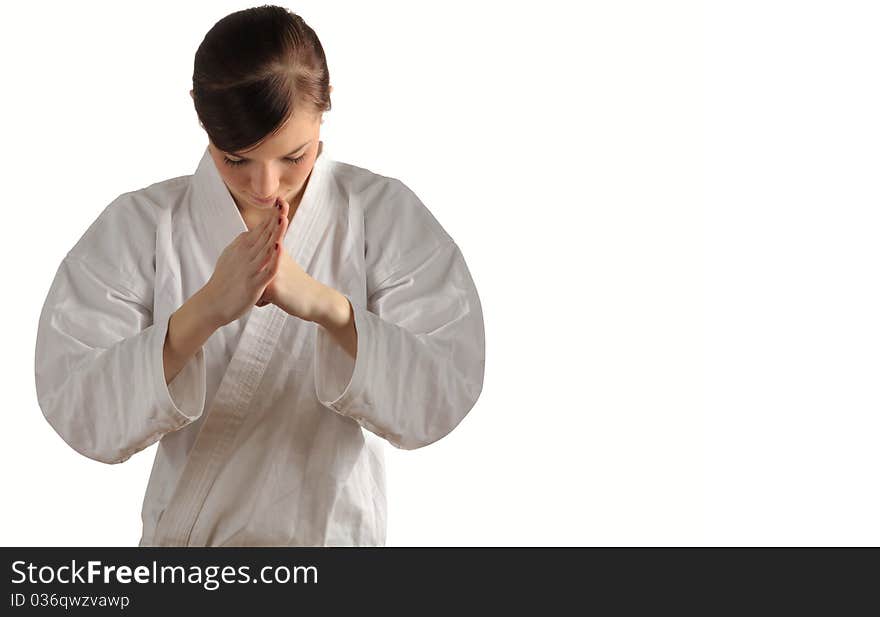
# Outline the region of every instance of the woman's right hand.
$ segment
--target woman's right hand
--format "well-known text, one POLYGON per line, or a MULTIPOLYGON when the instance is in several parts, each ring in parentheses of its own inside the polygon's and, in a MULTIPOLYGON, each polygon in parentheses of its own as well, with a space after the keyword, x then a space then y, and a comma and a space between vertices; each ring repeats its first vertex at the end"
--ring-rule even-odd
POLYGON ((274 208, 262 223, 250 230, 241 233, 223 250, 216 263, 214 272, 203 289, 210 300, 212 316, 219 327, 238 319, 260 299, 266 287, 278 272, 280 264, 280 245, 288 224, 287 216, 289 207, 285 202, 280 210, 274 208))

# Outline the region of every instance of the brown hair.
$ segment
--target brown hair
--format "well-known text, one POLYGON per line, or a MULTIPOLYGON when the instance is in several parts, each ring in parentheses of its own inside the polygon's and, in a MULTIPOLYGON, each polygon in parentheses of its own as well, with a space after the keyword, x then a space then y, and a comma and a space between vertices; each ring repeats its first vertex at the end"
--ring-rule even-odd
POLYGON ((192 95, 199 120, 214 145, 225 152, 246 152, 274 133, 297 111, 321 113, 330 110, 329 73, 324 52, 318 37, 301 17, 282 7, 266 5, 235 12, 221 19, 208 31, 195 54, 192 95))

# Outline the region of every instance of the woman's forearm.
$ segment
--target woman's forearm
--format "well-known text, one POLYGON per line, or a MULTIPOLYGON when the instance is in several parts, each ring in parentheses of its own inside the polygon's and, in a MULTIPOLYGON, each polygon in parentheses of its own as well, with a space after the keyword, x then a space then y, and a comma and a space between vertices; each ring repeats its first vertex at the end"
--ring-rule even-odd
POLYGON ((216 319, 212 317, 210 300, 204 287, 186 301, 170 318, 163 350, 163 361, 166 384, 171 382, 219 326, 216 319))
POLYGON ((356 358, 357 352, 358 337, 354 318, 353 309, 349 301, 344 295, 332 288, 322 286, 323 288, 318 305, 318 315, 313 321, 326 329, 336 343, 340 345, 351 358, 356 358))

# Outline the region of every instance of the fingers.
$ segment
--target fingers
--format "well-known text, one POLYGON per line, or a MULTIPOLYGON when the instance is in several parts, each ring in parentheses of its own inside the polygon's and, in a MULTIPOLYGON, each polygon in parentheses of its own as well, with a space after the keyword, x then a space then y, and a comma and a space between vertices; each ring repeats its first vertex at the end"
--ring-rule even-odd
POLYGON ((256 272, 261 273, 266 268, 272 267, 273 259, 276 264, 280 264, 281 254, 283 250, 282 244, 284 231, 287 226, 286 218, 278 228, 276 232, 267 244, 263 254, 264 256, 259 265, 256 272))
POLYGON ((271 215, 261 224, 261 228, 256 228, 254 232, 260 231, 255 235, 256 239, 246 250, 243 261, 252 272, 256 272, 256 266, 264 260, 267 253, 267 247, 271 246, 271 241, 274 234, 274 227, 279 227, 278 217, 271 215))
POLYGON ((257 274, 261 272, 280 250, 280 246, 276 249, 276 243, 266 243, 265 246, 249 264, 252 273, 257 274))
POLYGON ((277 223, 277 218, 271 215, 269 215, 255 228, 249 232, 249 239, 248 248, 257 251, 261 248, 265 241, 266 237, 271 235, 273 229, 272 225, 277 223))
POLYGON ((284 235, 289 224, 287 218, 283 213, 287 211, 287 208, 283 208, 277 219, 277 223, 274 227, 273 232, 262 240, 263 243, 260 251, 252 257, 251 265, 259 264, 258 271, 265 267, 268 260, 274 251, 281 251, 281 245, 284 235))
POLYGON ((276 275, 280 268, 281 261, 283 257, 283 249, 280 237, 277 242, 271 245, 268 251, 267 257, 260 265, 255 279, 259 285, 266 284, 276 275))
POLYGON ((282 221, 281 229, 278 230, 278 236, 277 241, 281 242, 286 233, 290 222, 289 219, 289 205, 285 200, 281 200, 280 214, 282 221))
POLYGON ((271 279, 277 274, 280 268, 281 260, 281 250, 279 246, 279 249, 275 250, 273 256, 270 256, 268 264, 257 274, 256 279, 257 284, 260 285, 268 284, 271 279))
POLYGON ((289 223, 287 217, 289 205, 282 199, 280 205, 270 212, 259 226, 245 233, 248 236, 244 258, 244 262, 252 273, 260 272, 268 263, 272 259, 272 255, 276 250, 280 252, 281 244, 289 223))
POLYGON ((276 222, 275 227, 272 233, 265 236, 258 251, 254 253, 248 264, 253 272, 258 272, 265 266, 268 260, 272 258, 272 254, 281 249, 280 244, 279 231, 285 223, 283 219, 280 223, 276 222))
POLYGON ((281 224, 276 228, 274 238, 274 242, 281 244, 288 228, 289 222, 286 214, 282 214, 280 218, 281 218, 281 224))

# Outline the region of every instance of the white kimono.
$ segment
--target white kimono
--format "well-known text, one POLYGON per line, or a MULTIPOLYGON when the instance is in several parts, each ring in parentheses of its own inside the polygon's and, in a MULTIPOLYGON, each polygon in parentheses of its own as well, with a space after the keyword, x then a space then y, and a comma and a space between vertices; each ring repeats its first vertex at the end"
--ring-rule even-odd
POLYGON ((35 378, 39 404, 48 422, 73 450, 104 463, 120 463, 159 440, 142 511, 143 531, 139 546, 385 545, 386 509, 383 439, 402 449, 421 448, 445 436, 463 420, 481 393, 484 371, 484 327, 479 297, 459 247, 403 182, 319 155, 282 245, 308 275, 345 295, 352 304, 358 339, 356 359, 351 359, 322 326, 291 316, 276 306, 253 307, 238 320, 219 328, 167 386, 164 379, 163 348, 170 315, 207 282, 222 251, 246 226, 207 149, 194 174, 169 179, 115 198, 60 263, 41 313, 36 344, 35 378))

